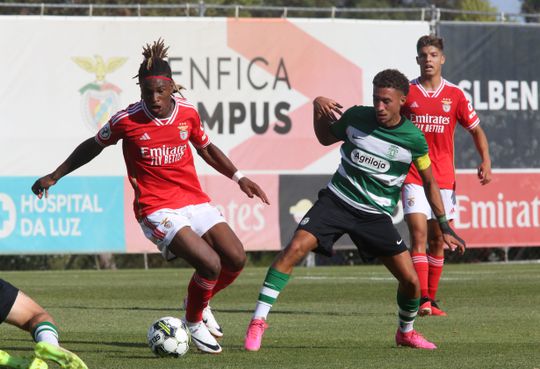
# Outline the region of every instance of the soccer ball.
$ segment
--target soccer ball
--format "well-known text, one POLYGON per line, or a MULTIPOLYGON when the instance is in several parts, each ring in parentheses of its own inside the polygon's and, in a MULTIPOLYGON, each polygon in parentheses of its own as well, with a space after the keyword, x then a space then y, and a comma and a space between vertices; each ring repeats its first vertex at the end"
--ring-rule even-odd
POLYGON ((182 320, 174 317, 162 317, 154 322, 149 328, 147 335, 148 344, 154 354, 163 357, 169 356, 176 357, 180 357, 184 355, 188 352, 191 338, 188 328, 182 320))

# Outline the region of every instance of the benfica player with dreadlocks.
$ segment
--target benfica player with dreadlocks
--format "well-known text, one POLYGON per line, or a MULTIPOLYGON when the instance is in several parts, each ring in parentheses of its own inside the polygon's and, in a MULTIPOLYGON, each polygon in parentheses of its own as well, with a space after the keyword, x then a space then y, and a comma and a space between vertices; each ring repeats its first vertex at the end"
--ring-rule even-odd
POLYGON ((223 350, 215 338, 224 335, 208 306, 209 300, 218 292, 232 283, 243 269, 246 257, 242 244, 217 209, 209 204, 210 198, 201 189, 189 143, 193 145, 203 159, 219 172, 237 182, 241 190, 250 198, 257 196, 265 203, 269 203, 266 195, 260 187, 242 174, 222 151, 211 142, 201 123, 199 115, 194 106, 183 98, 173 95, 182 88, 174 83, 170 66, 166 60, 168 48, 161 39, 143 48, 144 61, 141 63, 137 77, 141 92, 141 100, 118 112, 100 130, 97 135, 86 140, 53 172, 37 180, 31 190, 40 198, 47 195, 48 189, 64 176, 92 160, 106 147, 115 144, 121 139, 128 176, 135 193, 134 208, 135 215, 146 237, 156 244, 165 259, 170 260, 180 256, 196 269, 188 287, 185 318, 195 344, 202 352, 218 354, 223 350))

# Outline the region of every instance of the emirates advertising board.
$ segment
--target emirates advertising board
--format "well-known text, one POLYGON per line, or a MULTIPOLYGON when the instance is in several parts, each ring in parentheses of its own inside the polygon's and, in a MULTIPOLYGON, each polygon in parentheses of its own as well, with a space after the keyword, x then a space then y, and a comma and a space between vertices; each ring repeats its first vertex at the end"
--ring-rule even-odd
MULTIPOLYGON (((143 236, 132 212, 133 192, 127 178, 120 145, 107 148, 93 161, 63 179, 51 190, 48 200, 37 200, 29 189, 36 178, 53 170, 85 139, 94 135, 115 112, 140 99, 140 92, 133 78, 142 59, 142 45, 162 37, 170 47, 169 58, 175 81, 185 87, 184 96, 196 106, 211 140, 227 154, 239 168, 262 186, 270 198, 270 207, 246 197, 234 182, 218 174, 199 159, 196 163, 202 186, 249 250, 279 250, 290 236, 301 208, 285 202, 303 188, 288 184, 288 179, 298 176, 305 185, 306 194, 313 194, 336 169, 339 159, 339 146, 325 147, 318 145, 312 130, 312 99, 319 95, 331 96, 347 107, 357 104, 371 105, 371 80, 378 71, 387 68, 398 68, 411 78, 416 75, 415 44, 418 37, 430 31, 426 22, 258 19, 153 18, 0 17, 0 45, 12 53, 10 58, 0 60, 6 73, 5 88, 0 91, 0 117, 6 128, 0 138, 3 154, 0 159, 0 254, 38 253, 156 252, 155 246, 143 236)), ((400 212, 397 208, 394 221, 403 229, 400 212)), ((474 222, 464 221, 464 231, 474 226, 474 222)), ((487 246, 481 236, 476 246, 487 246)))

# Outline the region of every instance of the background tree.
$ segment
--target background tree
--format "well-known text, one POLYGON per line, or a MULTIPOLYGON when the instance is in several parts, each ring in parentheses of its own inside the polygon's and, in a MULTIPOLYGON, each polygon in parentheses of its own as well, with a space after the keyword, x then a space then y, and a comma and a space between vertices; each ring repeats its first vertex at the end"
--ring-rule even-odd
MULTIPOLYGON (((540 0, 521 0, 522 3, 521 8, 521 12, 527 14, 540 14, 540 0)), ((533 17, 525 17, 525 21, 528 22, 540 23, 540 16, 537 16, 533 17)))
MULTIPOLYGON (((491 6, 489 0, 459 0, 457 6, 457 8, 464 11, 471 11, 487 13, 498 13, 498 8, 491 6)), ((473 21, 488 22, 497 20, 496 14, 491 15, 489 14, 470 14, 462 13, 457 16, 454 20, 465 21, 473 21)))

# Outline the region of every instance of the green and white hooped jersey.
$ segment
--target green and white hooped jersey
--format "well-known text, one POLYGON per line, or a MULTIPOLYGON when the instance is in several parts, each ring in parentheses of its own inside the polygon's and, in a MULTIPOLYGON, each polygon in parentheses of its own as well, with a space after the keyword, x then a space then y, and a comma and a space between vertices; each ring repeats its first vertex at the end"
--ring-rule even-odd
POLYGON ((344 141, 341 147, 341 162, 339 167, 327 187, 350 206, 366 212, 391 215, 399 200, 401 188, 413 161, 427 155, 428 147, 423 134, 412 122, 403 117, 399 124, 390 128, 385 128, 377 122, 374 107, 354 106, 346 111, 339 120, 331 126, 332 133, 338 138, 344 141))

